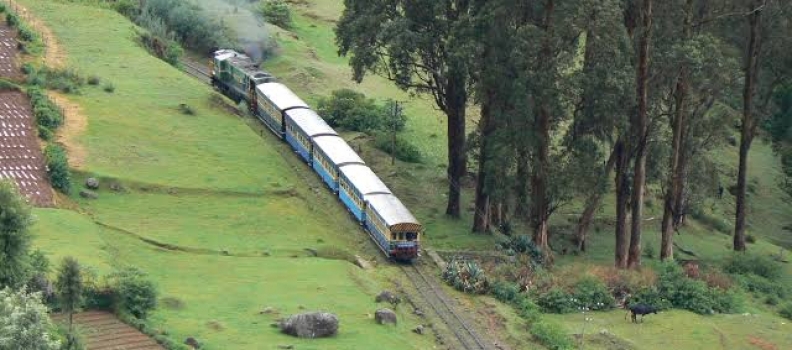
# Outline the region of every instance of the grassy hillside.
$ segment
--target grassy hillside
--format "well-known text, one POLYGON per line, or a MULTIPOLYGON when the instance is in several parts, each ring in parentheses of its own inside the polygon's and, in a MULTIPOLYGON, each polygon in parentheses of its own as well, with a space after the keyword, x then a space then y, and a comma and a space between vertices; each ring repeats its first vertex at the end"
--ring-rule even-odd
POLYGON ((402 309, 398 328, 381 326, 373 322, 374 296, 387 286, 393 272, 386 266, 374 272, 363 271, 346 260, 352 252, 373 256, 378 254, 365 235, 313 176, 299 176, 306 169, 277 139, 248 126, 247 122, 210 106, 211 89, 152 56, 136 44, 134 26, 115 12, 75 4, 36 0, 20 1, 52 30, 66 54, 67 65, 88 76, 95 75, 117 87, 113 94, 87 85, 80 94, 67 97, 81 107, 81 116, 87 119, 87 128, 77 139, 88 152, 75 181, 78 187, 89 174, 102 179, 98 200, 85 200, 75 195, 66 201, 70 210, 36 210, 35 245, 56 259, 70 254, 102 274, 119 265, 135 265, 150 273, 165 298, 179 299, 184 306, 173 309, 163 304, 152 316, 156 326, 168 331, 177 342, 191 335, 205 343, 207 349, 247 349, 292 344, 301 349, 344 349, 359 348, 426 349, 434 340, 409 332, 420 320, 402 309), (281 334, 269 325, 277 318, 302 311, 319 309, 337 313, 342 321, 338 338, 304 342, 281 334), (194 116, 180 113, 179 104, 189 104, 196 112, 194 116), (304 249, 312 248, 328 258, 309 258, 304 249), (266 307, 276 308, 279 314, 259 314, 266 307), (125 189, 118 192, 109 189, 111 184, 125 189), (319 188, 314 193, 307 186, 319 188))

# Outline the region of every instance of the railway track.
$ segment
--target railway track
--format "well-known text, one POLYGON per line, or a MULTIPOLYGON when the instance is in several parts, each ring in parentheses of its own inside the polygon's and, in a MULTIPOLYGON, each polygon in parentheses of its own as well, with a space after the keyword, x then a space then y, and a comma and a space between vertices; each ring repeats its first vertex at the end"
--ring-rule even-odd
POLYGON ((181 66, 183 67, 184 71, 193 76, 206 83, 210 83, 210 77, 209 70, 205 67, 197 63, 185 60, 181 60, 181 66))
MULTIPOLYGON (((467 350, 492 350, 491 346, 455 311, 447 294, 438 286, 436 281, 425 274, 419 267, 420 263, 416 262, 412 265, 400 265, 401 269, 414 286, 424 301, 448 328, 461 348, 467 350)), ((182 65, 187 73, 208 84, 211 83, 207 68, 195 63, 182 60, 182 65)), ((304 181, 308 184, 312 191, 319 190, 310 185, 311 181, 305 175, 304 169, 298 169, 292 161, 293 155, 278 146, 278 152, 304 181)))
POLYGON ((483 339, 455 310, 447 294, 439 287, 434 279, 427 277, 420 267, 420 263, 416 262, 411 265, 400 265, 401 269, 416 289, 422 298, 426 303, 448 328, 461 347, 466 350, 488 350, 492 349, 489 342, 483 339))

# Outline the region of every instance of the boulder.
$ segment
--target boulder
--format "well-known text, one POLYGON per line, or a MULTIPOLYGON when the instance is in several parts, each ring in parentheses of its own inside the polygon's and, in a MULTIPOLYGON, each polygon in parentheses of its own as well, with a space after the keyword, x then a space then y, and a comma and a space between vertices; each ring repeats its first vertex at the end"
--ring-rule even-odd
POLYGON ((266 307, 259 312, 261 314, 267 314, 278 313, 278 312, 275 308, 271 307, 266 307))
POLYGON ((389 309, 385 308, 384 309, 380 309, 375 312, 375 319, 377 323, 382 324, 391 323, 395 325, 397 324, 397 316, 394 311, 389 309))
POLYGON ((91 199, 96 199, 98 198, 98 194, 92 191, 83 189, 79 193, 79 195, 84 198, 91 199))
POLYGON ((333 336, 337 333, 339 325, 338 317, 334 314, 322 312, 312 312, 294 315, 286 319, 279 322, 279 327, 283 333, 302 338, 316 338, 333 336))
POLYGON ((400 298, 393 293, 389 291, 384 291, 377 295, 375 299, 377 303, 385 301, 390 303, 395 306, 399 304, 400 302, 400 298))
POLYGON ((85 183, 86 188, 93 190, 97 190, 98 189, 100 184, 98 180, 95 178, 91 177, 86 180, 85 183))
POLYGON ((193 337, 188 337, 184 342, 184 344, 189 346, 193 349, 199 349, 200 347, 200 343, 193 337))
POLYGON ((418 325, 417 327, 412 330, 415 333, 421 335, 423 335, 425 331, 425 327, 422 325, 418 325))

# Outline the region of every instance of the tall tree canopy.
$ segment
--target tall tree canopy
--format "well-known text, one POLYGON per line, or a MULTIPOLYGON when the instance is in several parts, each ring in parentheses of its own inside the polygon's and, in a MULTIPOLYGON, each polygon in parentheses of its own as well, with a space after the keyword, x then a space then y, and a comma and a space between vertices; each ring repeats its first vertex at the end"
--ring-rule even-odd
POLYGON ((448 174, 449 192, 446 214, 456 218, 460 216, 461 181, 466 171, 465 142, 465 121, 470 85, 467 57, 470 53, 467 38, 470 34, 470 0, 344 0, 345 9, 335 31, 340 55, 351 55, 350 63, 356 81, 361 82, 368 71, 385 77, 404 90, 432 95, 436 106, 447 115, 448 151, 448 174))

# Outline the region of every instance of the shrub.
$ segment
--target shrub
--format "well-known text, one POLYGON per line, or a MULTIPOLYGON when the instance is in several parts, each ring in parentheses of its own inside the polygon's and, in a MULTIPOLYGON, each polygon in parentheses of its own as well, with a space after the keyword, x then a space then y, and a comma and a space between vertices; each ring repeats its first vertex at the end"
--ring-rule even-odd
POLYGON ((607 287, 613 294, 634 293, 645 288, 656 285, 657 276, 654 270, 650 269, 632 270, 624 270, 613 267, 604 267, 596 266, 587 269, 590 273, 603 281, 607 287))
POLYGON ((757 240, 755 236, 751 234, 747 234, 745 239, 747 243, 752 244, 756 243, 757 240))
POLYGON ((420 163, 422 160, 422 156, 418 148, 400 136, 397 136, 394 140, 393 136, 383 133, 377 133, 375 137, 375 147, 387 153, 392 155, 399 160, 411 163, 420 163))
MULTIPOLYGON (((127 8, 118 9, 132 18, 134 22, 165 41, 178 42, 201 53, 209 53, 216 47, 230 47, 234 46, 228 29, 209 13, 199 6, 189 1, 175 0, 147 0, 138 12, 127 8)), ((168 55, 161 55, 162 59, 168 55)), ((167 44, 162 48, 167 49, 167 44)))
POLYGON ((746 275, 753 274, 770 279, 779 279, 782 275, 782 269, 781 265, 768 256, 748 253, 735 253, 725 262, 724 269, 727 273, 746 275))
POLYGON ((37 70, 32 66, 23 67, 23 71, 27 71, 27 81, 29 85, 51 89, 59 90, 65 93, 78 93, 81 86, 85 84, 85 79, 73 69, 52 69, 45 67, 37 70))
POLYGON ((287 29, 291 28, 292 24, 291 10, 288 3, 283 0, 263 0, 261 4, 261 12, 266 21, 282 28, 287 29))
POLYGON ((96 76, 97 75, 92 75, 87 79, 87 83, 90 85, 95 85, 93 86, 99 85, 100 81, 101 81, 100 77, 96 76))
POLYGON ((6 5, 2 3, 0 3, 0 13, 2 13, 6 11, 6 5))
POLYGON ((513 304, 517 311, 518 315, 529 322, 535 322, 541 317, 540 311, 540 307, 535 303, 525 294, 521 294, 514 300, 513 304))
POLYGON ((780 300, 778 296, 774 295, 769 295, 765 298, 764 302, 766 305, 775 306, 779 304, 780 302, 780 300))
POLYGON ((68 163, 65 150, 60 146, 56 144, 50 144, 46 146, 44 154, 47 164, 49 179, 54 188, 55 188, 66 194, 70 193, 70 175, 68 163))
POLYGON ((530 328, 531 333, 537 342, 552 350, 561 350, 574 349, 574 344, 572 340, 564 330, 559 325, 545 321, 540 321, 532 324, 530 328))
POLYGON ((330 126, 343 128, 351 131, 370 132, 378 131, 397 132, 403 130, 406 123, 406 116, 402 113, 393 113, 390 109, 393 102, 388 102, 385 107, 378 107, 373 99, 367 98, 364 94, 348 89, 334 90, 330 97, 320 98, 317 104, 317 112, 327 121, 330 126))
POLYGON ((520 292, 520 288, 517 284, 508 282, 498 281, 492 284, 491 293, 494 297, 500 301, 505 303, 509 303, 515 300, 518 296, 520 292))
POLYGON ((561 314, 570 313, 577 311, 578 305, 573 296, 565 291, 557 287, 553 287, 548 291, 540 295, 537 299, 537 304, 541 307, 544 312, 561 314))
POLYGON ((644 246, 643 252, 644 256, 650 259, 656 258, 655 257, 656 252, 653 244, 647 242, 644 246))
POLYGON ((739 275, 736 279, 745 290, 758 296, 762 295, 769 296, 774 296, 783 299, 789 295, 789 290, 782 282, 770 280, 756 275, 739 275))
POLYGON ((669 309, 673 306, 669 300, 664 297, 656 287, 652 286, 653 287, 644 287, 640 289, 630 297, 629 305, 640 304, 645 304, 650 305, 659 309, 660 310, 664 310, 669 309))
POLYGON ((483 270, 477 262, 456 259, 452 259, 447 265, 441 277, 457 290, 473 294, 486 294, 489 290, 489 282, 483 270))
POLYGON ((779 315, 787 319, 792 320, 792 303, 786 303, 786 304, 782 306, 779 310, 779 315))
POLYGON ((499 241, 496 246, 498 249, 502 250, 509 255, 525 255, 529 257, 532 268, 536 268, 542 265, 544 258, 541 249, 534 244, 530 236, 526 235, 513 235, 499 241))
POLYGON ((112 83, 108 82, 106 82, 103 87, 103 90, 108 93, 112 93, 115 91, 115 87, 112 83))
POLYGON ((585 277, 576 283, 572 295, 576 301, 578 307, 584 307, 593 310, 606 310, 614 307, 615 301, 613 297, 605 284, 596 278, 590 277, 585 277))
POLYGON ((14 27, 18 26, 20 22, 18 17, 15 13, 8 12, 6 15, 6 21, 8 26, 10 27, 14 27))
POLYGON ((126 268, 115 272, 110 276, 111 280, 111 287, 117 292, 117 302, 116 307, 124 311, 128 312, 133 316, 139 319, 145 319, 149 311, 155 308, 157 304, 157 290, 153 283, 147 277, 143 272, 135 268, 126 268))
POLYGON ((179 107, 179 109, 182 114, 189 115, 194 115, 196 114, 194 109, 190 106, 186 104, 180 104, 179 107))
POLYGON ((712 301, 712 309, 714 312, 727 314, 728 313, 736 313, 741 311, 745 303, 745 296, 739 291, 734 289, 726 290, 722 290, 714 288, 709 288, 709 297, 712 301))
POLYGON ((46 95, 41 89, 33 87, 28 90, 28 95, 31 99, 31 103, 36 121, 39 128, 39 135, 46 140, 50 139, 52 131, 61 126, 63 122, 63 117, 60 110, 46 95))

